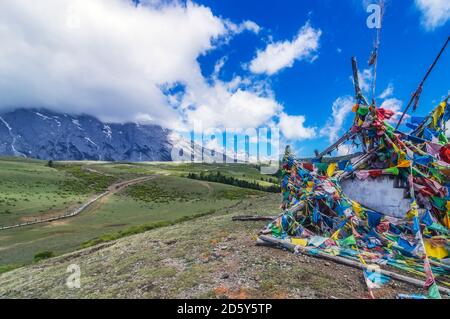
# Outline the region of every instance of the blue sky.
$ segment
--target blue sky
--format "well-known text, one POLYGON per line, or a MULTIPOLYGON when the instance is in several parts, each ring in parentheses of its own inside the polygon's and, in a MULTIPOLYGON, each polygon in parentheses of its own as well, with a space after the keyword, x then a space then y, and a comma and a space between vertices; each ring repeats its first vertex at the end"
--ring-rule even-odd
MULTIPOLYGON (((276 98, 290 115, 304 115, 306 119, 305 125, 319 128, 325 125, 332 112, 331 107, 334 101, 340 96, 353 94, 353 87, 349 77, 351 73, 350 58, 355 55, 358 59, 360 69, 368 68, 367 61, 373 46, 376 32, 365 25, 368 15, 364 1, 277 1, 261 0, 257 2, 232 0, 224 1, 203 0, 198 2, 212 8, 214 14, 224 16, 236 21, 249 19, 261 26, 262 30, 257 36, 247 33, 234 38, 229 44, 199 58, 205 74, 211 72, 216 61, 223 56, 229 57, 220 75, 225 79, 229 79, 235 74, 244 75, 246 71, 242 67, 242 62, 251 60, 255 54, 255 49, 264 49, 270 37, 272 41, 291 40, 308 20, 313 27, 321 30, 320 47, 317 51, 318 58, 314 62, 300 61, 272 76, 262 76, 269 79, 276 98)), ((413 1, 388 1, 383 23, 377 85, 379 94, 391 84, 394 88, 393 96, 406 104, 410 95, 415 89, 449 34, 449 23, 430 30, 423 25, 423 13, 415 6, 413 1)), ((450 49, 442 58, 426 84, 417 115, 428 113, 449 90, 450 49)), ((328 143, 326 137, 294 141, 295 148, 303 155, 311 155, 314 148, 324 148, 328 143)), ((349 114, 346 122, 347 128, 353 118, 349 114)))
MULTIPOLYGON (((199 123, 208 128, 229 129, 247 129, 271 126, 280 128, 282 145, 290 143, 299 156, 312 156, 314 149, 322 149, 339 137, 351 123, 354 90, 350 77, 352 56, 358 57, 363 89, 369 90, 372 73, 367 63, 375 38, 375 30, 367 27, 367 6, 376 0, 317 1, 295 0, 191 0, 43 0, 37 1, 18 0, 0 3, 0 107, 0 111, 21 107, 43 107, 56 111, 75 114, 87 113, 107 122, 134 122, 154 124, 182 132, 188 137, 190 129, 199 123)), ((377 104, 400 113, 450 32, 450 2, 446 0, 386 0, 386 12, 384 16, 378 67, 377 104)), ((448 48, 426 84, 417 115, 427 114, 449 90, 450 50, 448 48)), ((341 155, 352 150, 347 146, 340 150, 341 155)), ((216 147, 209 141, 208 147, 216 147)))

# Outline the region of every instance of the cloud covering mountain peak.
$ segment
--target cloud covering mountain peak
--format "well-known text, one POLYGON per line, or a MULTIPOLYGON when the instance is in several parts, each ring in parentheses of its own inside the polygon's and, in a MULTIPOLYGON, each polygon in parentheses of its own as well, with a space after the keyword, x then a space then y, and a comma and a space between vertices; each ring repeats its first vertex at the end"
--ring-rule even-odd
POLYGON ((197 58, 222 41, 226 41, 235 34, 246 31, 259 32, 259 26, 249 20, 239 24, 217 17, 206 7, 192 3, 147 1, 137 5, 133 1, 119 0, 49 0, 33 1, 19 0, 12 2, 0 2, 0 36, 2 43, 0 50, 0 110, 7 110, 17 106, 44 107, 60 112, 87 113, 109 122, 137 121, 155 123, 170 128, 180 127, 187 116, 183 109, 178 109, 171 104, 162 87, 181 82, 193 91, 206 85, 197 58))

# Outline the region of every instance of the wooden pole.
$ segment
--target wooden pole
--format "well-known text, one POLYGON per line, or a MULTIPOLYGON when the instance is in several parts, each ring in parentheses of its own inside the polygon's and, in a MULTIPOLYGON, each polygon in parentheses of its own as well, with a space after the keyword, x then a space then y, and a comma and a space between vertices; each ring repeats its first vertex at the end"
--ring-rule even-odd
POLYGON ((358 102, 361 100, 368 106, 370 105, 362 93, 361 89, 360 88, 358 70, 356 57, 352 57, 352 67, 354 84, 355 92, 355 97, 358 102))
POLYGON ((245 215, 243 216, 233 216, 232 219, 234 221, 271 221, 275 219, 277 217, 275 216, 253 216, 245 215))
POLYGON ((357 63, 356 57, 352 57, 352 66, 354 85, 355 93, 355 97, 358 99, 361 95, 361 91, 359 83, 359 79, 357 63))
MULTIPOLYGON (((356 261, 345 258, 338 256, 333 256, 316 249, 313 253, 310 247, 297 246, 287 241, 264 235, 260 235, 259 238, 263 241, 268 242, 291 251, 298 251, 302 253, 313 257, 317 257, 325 259, 341 264, 349 266, 355 268, 360 269, 364 269, 364 265, 356 261)), ((379 268, 379 272, 384 275, 391 277, 393 279, 411 284, 420 287, 424 287, 425 283, 424 281, 413 278, 399 274, 379 268)), ((443 287, 438 286, 439 290, 440 291, 450 296, 450 289, 443 287)))
POLYGON ((350 131, 348 131, 338 140, 333 144, 325 149, 325 150, 318 154, 316 156, 317 159, 322 157, 330 153, 340 146, 342 144, 351 139, 355 136, 355 133, 353 133, 350 131))
POLYGON ((353 167, 353 171, 351 172, 344 171, 343 173, 337 174, 336 173, 336 177, 339 181, 348 177, 358 168, 367 162, 372 156, 372 152, 370 152, 365 154, 359 159, 359 161, 354 164, 353 167))

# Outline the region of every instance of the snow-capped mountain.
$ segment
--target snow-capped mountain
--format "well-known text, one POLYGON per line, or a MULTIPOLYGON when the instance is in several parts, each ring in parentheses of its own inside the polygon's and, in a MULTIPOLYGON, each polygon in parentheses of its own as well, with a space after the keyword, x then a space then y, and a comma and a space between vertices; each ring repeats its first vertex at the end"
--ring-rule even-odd
POLYGON ((169 136, 171 132, 156 125, 141 125, 134 123, 117 124, 109 123, 104 123, 94 117, 87 115, 73 115, 56 113, 45 109, 17 109, 17 110, 5 113, 0 113, 0 156, 19 156, 50 160, 92 160, 115 161, 170 161, 172 146, 169 136))
POLYGON ((222 153, 207 149, 195 143, 193 154, 191 141, 174 132, 156 125, 146 125, 134 123, 104 123, 94 117, 87 115, 73 115, 56 113, 45 109, 18 109, 10 112, 0 113, 0 156, 13 156, 26 157, 47 160, 88 160, 111 161, 128 161, 132 162, 147 161, 178 161, 179 158, 172 159, 171 152, 183 149, 185 153, 184 160, 191 161, 191 153, 195 161, 218 162, 225 160, 230 163, 231 157, 224 158, 222 153))

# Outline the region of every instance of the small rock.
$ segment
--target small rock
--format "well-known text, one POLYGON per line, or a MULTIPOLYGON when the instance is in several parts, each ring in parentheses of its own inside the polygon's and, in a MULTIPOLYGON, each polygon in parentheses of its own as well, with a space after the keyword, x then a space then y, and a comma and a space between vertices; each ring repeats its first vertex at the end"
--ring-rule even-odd
POLYGON ((328 262, 325 262, 324 264, 325 266, 329 266, 332 265, 328 262))
POLYGON ((220 278, 222 279, 226 279, 229 278, 229 274, 227 273, 223 273, 220 278))
POLYGON ((164 243, 167 245, 172 245, 176 243, 178 241, 175 239, 171 239, 173 240, 169 240, 164 243))

